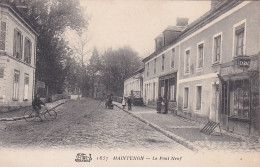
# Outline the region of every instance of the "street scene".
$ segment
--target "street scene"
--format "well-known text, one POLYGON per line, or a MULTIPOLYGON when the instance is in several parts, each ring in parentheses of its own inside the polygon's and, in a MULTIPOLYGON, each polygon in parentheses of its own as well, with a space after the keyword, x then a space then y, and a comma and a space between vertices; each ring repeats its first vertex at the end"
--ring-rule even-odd
MULTIPOLYGON (((188 151, 190 150, 155 130, 151 127, 117 108, 113 110, 105 109, 105 105, 103 101, 98 110, 97 107, 100 101, 89 99, 86 99, 77 101, 76 100, 67 102, 56 109, 58 116, 56 120, 52 121, 46 121, 41 122, 37 121, 33 122, 27 122, 23 119, 21 120, 5 122, 1 121, 0 127, 1 135, 0 134, 1 147, 12 148, 79 148, 111 150, 117 149, 130 150, 137 150, 141 151, 148 150, 161 150, 188 151)), ((16 113, 15 115, 17 116, 22 113, 16 113)))
POLYGON ((233 1, 221 0, 195 1, 140 1, 102 0, 98 1, 86 0, 0 0, 0 150, 7 156, 0 157, 0 163, 5 162, 17 166, 10 158, 12 152, 33 150, 29 157, 24 158, 23 153, 15 152, 27 167, 26 161, 37 151, 65 150, 69 152, 73 150, 73 157, 64 158, 64 162, 71 161, 65 165, 106 161, 109 160, 120 166, 124 166, 119 161, 155 161, 154 166, 164 165, 174 166, 178 163, 188 167, 191 160, 199 164, 203 160, 210 161, 219 155, 223 157, 205 166, 216 165, 231 166, 224 162, 227 155, 234 154, 229 160, 235 166, 259 166, 260 160, 253 158, 260 155, 260 85, 260 1, 233 1), (128 152, 144 154, 139 156, 129 155, 128 152), (173 162, 173 164, 161 163, 157 160, 173 162), (97 152, 107 152, 99 156, 97 152), (119 151, 123 155, 116 155, 119 151))

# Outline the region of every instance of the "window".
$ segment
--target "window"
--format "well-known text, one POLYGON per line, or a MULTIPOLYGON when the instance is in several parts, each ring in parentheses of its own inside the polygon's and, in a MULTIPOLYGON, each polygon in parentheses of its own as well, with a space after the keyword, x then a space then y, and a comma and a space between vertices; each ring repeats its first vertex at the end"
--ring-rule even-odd
POLYGON ((175 87, 174 78, 171 78, 170 81, 170 96, 169 94, 170 100, 175 101, 175 87))
POLYGON ((213 54, 213 63, 218 63, 220 62, 221 50, 221 34, 216 36, 213 38, 214 47, 213 54))
POLYGON ((14 71, 14 75, 13 90, 13 100, 18 100, 19 94, 19 84, 20 72, 16 70, 14 71))
POLYGON ((25 74, 24 85, 24 100, 28 100, 29 90, 29 75, 27 74, 25 74))
POLYGON ((154 60, 154 74, 156 74, 156 57, 154 60))
POLYGON ((14 29, 14 40, 13 53, 14 57, 18 59, 22 59, 22 49, 23 43, 22 45, 23 40, 22 39, 22 35, 20 31, 16 29, 14 29))
POLYGON ((147 77, 149 77, 149 62, 147 65, 147 77))
POLYGON ((0 68, 0 78, 4 78, 4 68, 0 68))
POLYGON ((184 71, 187 75, 190 71, 190 50, 186 50, 185 53, 185 58, 184 62, 185 61, 184 67, 184 71))
POLYGON ((184 88, 184 104, 183 108, 186 109, 188 108, 189 98, 189 88, 184 88))
POLYGON ((32 45, 31 41, 27 38, 25 38, 24 54, 24 61, 29 64, 31 63, 31 57, 32 53, 31 55, 32 49, 32 45))
POLYGON ((1 50, 5 51, 5 47, 6 37, 6 22, 1 21, 0 36, 0 50, 1 50))
POLYGON ((175 49, 173 47, 172 51, 171 64, 171 68, 175 68, 174 67, 175 63, 174 65, 175 53, 175 49))
POLYGON ((201 102, 202 96, 202 86, 197 86, 196 89, 196 110, 200 110, 199 111, 201 110, 201 104, 202 100, 201 102))
POLYGON ((235 26, 234 33, 235 37, 234 42, 234 53, 235 53, 234 55, 235 57, 244 55, 245 53, 244 54, 245 50, 245 22, 240 25, 236 27, 235 26))
POLYGON ((164 71, 164 67, 165 61, 164 63, 165 59, 165 55, 163 53, 162 58, 162 71, 164 71))
POLYGON ((242 79, 244 80, 239 80, 231 81, 230 84, 230 111, 229 116, 232 117, 237 117, 242 118, 249 119, 250 107, 250 84, 248 79, 242 79))
POLYGON ((200 69, 203 67, 204 52, 204 44, 202 43, 203 44, 199 44, 197 50, 198 48, 197 59, 197 68, 200 69))

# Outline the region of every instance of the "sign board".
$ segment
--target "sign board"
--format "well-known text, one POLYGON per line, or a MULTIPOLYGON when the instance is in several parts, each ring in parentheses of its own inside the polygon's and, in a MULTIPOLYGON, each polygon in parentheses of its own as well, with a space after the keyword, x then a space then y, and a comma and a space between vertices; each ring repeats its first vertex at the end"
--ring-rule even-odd
POLYGON ((237 64, 240 68, 244 68, 248 69, 250 66, 250 58, 248 57, 239 57, 237 60, 237 64))

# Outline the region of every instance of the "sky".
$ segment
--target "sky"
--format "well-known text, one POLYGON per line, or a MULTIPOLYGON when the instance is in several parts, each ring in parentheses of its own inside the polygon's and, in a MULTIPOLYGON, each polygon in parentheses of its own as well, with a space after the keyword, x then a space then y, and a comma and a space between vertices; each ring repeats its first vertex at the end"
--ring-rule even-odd
POLYGON ((120 47, 129 46, 138 53, 140 57, 145 58, 155 50, 155 44, 154 39, 165 29, 170 25, 175 25, 176 17, 185 17, 189 18, 189 24, 202 15, 210 9, 210 1, 177 1, 173 0, 169 1, 163 0, 138 0, 140 1, 130 0, 80 0, 80 4, 85 8, 87 14, 90 19, 89 21, 88 32, 91 37, 88 46, 90 48, 97 47, 98 51, 101 52, 109 48, 116 49, 120 47))

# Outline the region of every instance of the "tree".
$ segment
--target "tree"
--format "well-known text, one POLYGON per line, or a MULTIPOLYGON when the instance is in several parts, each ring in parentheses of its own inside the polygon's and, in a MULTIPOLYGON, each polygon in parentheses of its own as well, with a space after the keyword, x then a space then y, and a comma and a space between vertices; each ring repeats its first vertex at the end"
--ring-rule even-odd
POLYGON ((138 70, 141 66, 141 59, 135 51, 134 51, 129 47, 124 47, 117 50, 115 50, 109 49, 105 51, 102 57, 103 65, 102 73, 103 75, 102 77, 104 85, 106 86, 106 91, 114 94, 120 96, 122 96, 124 87, 124 80, 131 75, 134 71, 138 70))
POLYGON ((91 94, 89 94, 93 97, 94 97, 95 89, 95 82, 98 87, 100 77, 99 77, 101 73, 102 67, 101 61, 98 51, 96 47, 94 47, 92 54, 92 55, 87 66, 87 71, 89 78, 89 83, 91 91, 90 90, 91 94))
MULTIPOLYGON (((80 7, 80 3, 76 0, 26 0, 22 1, 13 1, 12 4, 16 6, 25 6, 22 8, 18 8, 28 19, 32 21, 36 28, 39 33, 39 36, 37 42, 37 46, 36 79, 44 82, 48 86, 51 93, 60 93, 64 90, 62 90, 66 75, 64 64, 66 60, 70 55, 70 50, 67 43, 65 41, 63 36, 64 32, 68 29, 79 31, 83 28, 86 28, 88 24, 84 16, 83 10, 80 7)), ((13 0, 9 0, 10 3, 13 0)))

